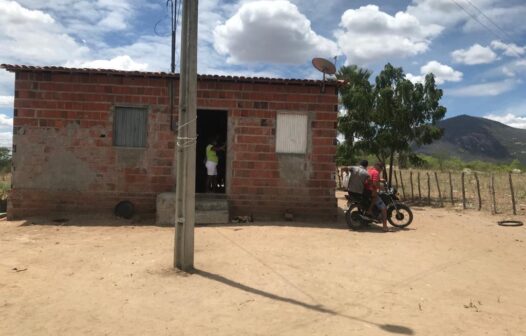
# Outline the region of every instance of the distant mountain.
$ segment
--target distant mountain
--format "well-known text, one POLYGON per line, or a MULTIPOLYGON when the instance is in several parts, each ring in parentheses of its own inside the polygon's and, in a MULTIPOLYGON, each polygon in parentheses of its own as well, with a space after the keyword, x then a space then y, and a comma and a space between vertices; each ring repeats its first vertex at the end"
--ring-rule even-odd
POLYGON ((433 143, 416 149, 416 152, 430 155, 435 154, 447 154, 448 156, 457 157, 467 161, 476 160, 482 160, 494 162, 509 162, 517 158, 522 164, 526 164, 526 129, 520 129, 511 127, 495 121, 483 118, 465 115, 461 115, 440 121, 440 125, 445 131, 444 135, 440 140, 433 143))

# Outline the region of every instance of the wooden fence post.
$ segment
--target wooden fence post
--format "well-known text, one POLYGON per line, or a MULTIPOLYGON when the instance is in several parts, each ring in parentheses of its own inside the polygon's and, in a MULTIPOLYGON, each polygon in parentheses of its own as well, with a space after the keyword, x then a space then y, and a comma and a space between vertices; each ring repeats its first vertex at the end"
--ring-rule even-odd
POLYGON ((403 180, 402 170, 399 170, 399 172, 401 184, 402 191, 404 199, 405 201, 406 197, 405 190, 403 180))
POLYGON ((516 215, 516 208, 514 192, 512 179, 512 175, 510 171, 509 173, 509 181, 511 194, 512 206, 513 210, 513 214, 516 215))
POLYGON ((497 212, 496 202, 494 186, 494 174, 492 173, 490 177, 489 190, 490 188, 490 197, 492 202, 491 209, 492 214, 496 214, 497 212))
POLYGON ((477 173, 475 171, 474 175, 476 180, 477 193, 478 197, 478 210, 480 211, 482 207, 482 203, 480 189, 480 185, 477 173))
POLYGON ((410 177, 411 193, 411 200, 414 201, 414 195, 413 178, 413 173, 414 172, 410 171, 410 177))
POLYGON ((418 198, 420 202, 422 198, 421 196, 421 192, 420 177, 420 172, 417 172, 417 176, 418 192, 418 198))
POLYGON ((465 190, 465 185, 464 181, 465 179, 465 174, 466 173, 462 172, 461 177, 462 196, 462 198, 463 209, 466 209, 466 205, 465 190))
POLYGON ((436 170, 434 173, 437 187, 439 200, 440 202, 440 206, 443 207, 443 202, 441 194, 441 190, 440 188, 438 176, 436 170))
POLYGON ((450 171, 449 174, 449 178, 450 194, 451 204, 454 206, 453 188, 452 181, 452 176, 450 171))
POLYGON ((429 172, 426 172, 427 178, 427 186, 428 192, 427 197, 428 201, 428 205, 431 205, 431 199, 430 195, 431 197, 430 182, 430 177, 429 172))

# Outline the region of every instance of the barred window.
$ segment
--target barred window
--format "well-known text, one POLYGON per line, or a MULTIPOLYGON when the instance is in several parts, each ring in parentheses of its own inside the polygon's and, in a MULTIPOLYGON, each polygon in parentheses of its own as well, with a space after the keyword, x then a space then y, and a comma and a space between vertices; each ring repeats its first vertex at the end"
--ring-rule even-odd
POLYGON ((146 147, 147 129, 147 121, 148 109, 139 107, 115 107, 113 123, 114 131, 113 137, 115 146, 130 147, 146 147))

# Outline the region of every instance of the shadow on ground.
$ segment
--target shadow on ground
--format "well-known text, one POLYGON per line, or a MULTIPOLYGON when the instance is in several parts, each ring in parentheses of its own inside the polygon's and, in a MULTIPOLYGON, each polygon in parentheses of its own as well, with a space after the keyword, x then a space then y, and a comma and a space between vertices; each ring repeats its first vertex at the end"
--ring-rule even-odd
MULTIPOLYGON (((324 306, 324 305, 316 302, 312 303, 308 303, 298 300, 282 296, 248 286, 227 278, 221 275, 198 269, 194 269, 191 273, 198 275, 209 280, 215 281, 234 288, 256 295, 258 295, 270 299, 298 306, 324 314, 341 317, 348 319, 373 325, 383 330, 391 333, 407 335, 414 335, 414 331, 410 328, 404 326, 389 324, 380 324, 362 318, 349 315, 342 313, 324 306)), ((305 292, 305 294, 313 299, 312 296, 305 292)))

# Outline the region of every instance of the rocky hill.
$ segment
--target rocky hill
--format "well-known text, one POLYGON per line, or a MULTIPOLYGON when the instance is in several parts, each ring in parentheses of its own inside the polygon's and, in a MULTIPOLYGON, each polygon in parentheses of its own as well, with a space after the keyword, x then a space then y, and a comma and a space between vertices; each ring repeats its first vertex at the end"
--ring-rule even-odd
POLYGON ((444 137, 430 145, 420 147, 416 149, 417 152, 430 155, 435 154, 442 155, 446 155, 468 161, 475 160, 484 160, 494 162, 509 162, 517 158, 522 164, 526 164, 526 129, 520 129, 511 127, 498 122, 483 118, 464 115, 454 117, 443 120, 439 125, 445 129, 444 137))

